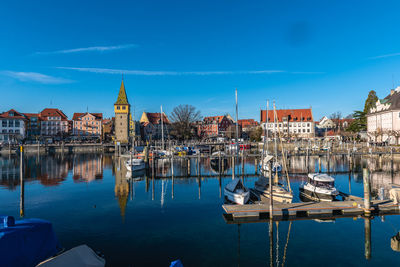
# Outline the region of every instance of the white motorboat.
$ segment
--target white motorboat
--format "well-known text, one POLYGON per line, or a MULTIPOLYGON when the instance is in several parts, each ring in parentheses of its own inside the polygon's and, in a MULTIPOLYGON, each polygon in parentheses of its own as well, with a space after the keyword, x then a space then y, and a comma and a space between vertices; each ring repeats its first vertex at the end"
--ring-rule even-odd
POLYGON ((243 185, 243 183, 240 178, 234 178, 230 183, 225 186, 224 191, 225 196, 228 200, 237 204, 242 205, 246 204, 249 200, 250 195, 250 191, 243 185))
POLYGON ((223 151, 216 151, 211 154, 210 161, 211 168, 217 172, 219 172, 219 168, 221 167, 221 171, 223 171, 227 168, 228 162, 226 155, 223 151), (221 163, 219 162, 220 160, 221 157, 221 163))
POLYGON ((132 158, 126 162, 126 167, 128 171, 133 172, 143 170, 145 169, 145 163, 143 159, 139 158, 132 158))
POLYGON ((306 197, 318 201, 334 201, 339 194, 334 184, 335 180, 334 178, 326 174, 310 173, 306 182, 300 185, 300 193, 306 197))
MULTIPOLYGON (((283 185, 279 184, 273 184, 272 187, 272 195, 273 201, 275 201, 283 203, 292 203, 293 196, 292 192, 288 191, 283 185)), ((257 191, 265 197, 270 198, 270 192, 269 183, 268 179, 264 177, 260 177, 255 183, 255 190, 257 191)))

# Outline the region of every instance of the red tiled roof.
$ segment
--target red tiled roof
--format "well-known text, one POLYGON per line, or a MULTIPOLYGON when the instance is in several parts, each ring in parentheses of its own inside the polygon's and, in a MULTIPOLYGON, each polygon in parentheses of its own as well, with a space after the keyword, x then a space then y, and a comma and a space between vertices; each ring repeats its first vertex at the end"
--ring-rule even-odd
POLYGON ((26 117, 21 113, 20 113, 13 109, 10 110, 6 112, 4 112, 0 114, 0 118, 5 118, 22 119, 26 119, 26 117), (14 113, 14 115, 12 116, 10 116, 10 113, 14 113))
MULTIPOLYGON (((73 116, 72 120, 77 120, 81 117, 87 114, 87 113, 74 113, 73 116)), ((96 119, 101 119, 103 118, 103 114, 101 113, 88 113, 90 114, 96 117, 96 119)))
POLYGON ((34 117, 39 117, 39 113, 23 113, 25 116, 29 118, 34 117))
MULTIPOLYGON (((161 123, 160 117, 160 113, 150 113, 146 112, 147 117, 150 123, 154 124, 158 124, 161 123)), ((168 124, 170 124, 170 122, 164 112, 163 115, 163 123, 168 124)))
POLYGON ((221 122, 224 117, 225 116, 211 116, 207 117, 203 117, 205 118, 203 119, 204 123, 210 123, 214 121, 218 122, 219 123, 221 122))
POLYGON ((238 124, 243 128, 253 126, 257 126, 258 124, 258 122, 253 119, 241 119, 243 120, 238 120, 238 124))
MULTIPOLYGON (((310 109, 283 109, 279 110, 276 110, 278 121, 278 122, 282 122, 284 117, 288 117, 288 121, 293 122, 298 122, 302 121, 306 122, 309 121, 313 121, 312 110, 310 109)), ((266 122, 266 110, 261 110, 260 118, 260 122, 266 122)), ((269 110, 268 112, 268 116, 269 122, 273 122, 274 120, 273 110, 269 110)))
POLYGON ((40 117, 44 118, 56 116, 60 116, 61 118, 61 120, 68 120, 67 116, 60 110, 59 109, 51 108, 45 108, 44 110, 40 112, 40 117))

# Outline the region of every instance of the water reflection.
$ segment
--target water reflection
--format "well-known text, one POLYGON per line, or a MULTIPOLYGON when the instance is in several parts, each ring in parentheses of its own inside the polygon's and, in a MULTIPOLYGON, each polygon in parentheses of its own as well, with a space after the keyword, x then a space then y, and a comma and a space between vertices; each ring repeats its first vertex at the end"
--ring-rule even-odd
MULTIPOLYGON (((334 231, 356 232, 358 236, 352 236, 363 242, 365 251, 357 253, 373 262, 382 249, 376 246, 378 237, 384 239, 387 250, 389 240, 392 251, 400 251, 400 234, 391 233, 381 236, 382 230, 375 225, 384 223, 376 220, 372 223, 373 218, 363 218, 357 222, 346 219, 350 223, 320 224, 313 221, 305 222, 270 222, 268 226, 264 223, 261 229, 244 223, 233 227, 222 225, 220 221, 222 198, 222 188, 230 181, 231 165, 229 160, 224 170, 220 172, 212 169, 209 159, 201 159, 199 166, 195 158, 188 162, 179 158, 173 159, 174 176, 170 178, 158 178, 172 174, 172 163, 168 159, 157 161, 153 177, 151 171, 138 174, 128 172, 122 158, 99 154, 56 155, 39 157, 27 155, 23 157, 22 181, 20 174, 20 157, 0 157, 0 183, 2 191, 21 193, 19 205, 21 215, 25 214, 25 203, 27 207, 27 216, 37 215, 28 209, 31 201, 24 202, 24 190, 32 199, 30 185, 37 184, 38 191, 47 193, 61 187, 58 194, 65 188, 71 194, 78 188, 97 188, 107 185, 109 189, 100 192, 108 196, 88 190, 92 198, 105 199, 102 208, 113 207, 117 217, 116 228, 120 226, 127 232, 132 222, 137 223, 142 232, 132 237, 120 240, 116 237, 107 237, 118 243, 121 248, 128 245, 123 242, 133 239, 145 240, 155 232, 153 239, 165 246, 161 239, 186 240, 184 235, 200 232, 207 234, 212 241, 202 240, 201 249, 208 253, 206 246, 212 247, 211 243, 225 242, 227 247, 235 243, 237 234, 237 252, 235 246, 230 250, 229 265, 248 265, 252 261, 249 257, 254 249, 262 257, 262 264, 281 265, 293 265, 296 261, 293 255, 304 245, 298 239, 316 239, 315 235, 306 237, 294 229, 298 224, 306 232, 313 233, 322 228, 332 230, 329 225, 342 224, 340 229, 334 231), (249 236, 255 239, 261 239, 264 245, 256 249, 250 241, 249 236), (162 221, 162 226, 153 221, 141 219, 147 217, 162 221), (372 226, 377 233, 372 240, 372 226), (73 189, 61 186, 64 184, 73 185, 73 189), (177 236, 172 238, 170 234, 164 236, 165 231, 177 236), (265 231, 265 235, 259 235, 260 231, 265 231), (237 253, 237 259, 231 256, 237 253), (267 230, 270 234, 268 243, 267 230), (20 192, 16 191, 22 184, 20 192), (139 219, 145 221, 141 225, 139 219), (135 209, 142 204, 141 209, 135 209), (364 237, 361 231, 364 227, 364 237)), ((331 175, 336 177, 341 190, 362 197, 362 175, 357 173, 364 165, 371 169, 371 187, 376 198, 383 187, 384 197, 388 197, 390 183, 400 184, 400 163, 396 161, 392 164, 384 160, 379 164, 376 159, 355 158, 351 173, 347 157, 329 158, 331 175)), ((307 167, 310 171, 318 171, 320 166, 323 172, 327 171, 328 165, 327 159, 315 157, 306 158, 292 157, 290 161, 290 171, 305 174, 291 175, 294 190, 305 176, 307 167)), ((244 160, 244 169, 247 174, 256 173, 256 161, 252 158, 244 160)), ((246 186, 252 187, 257 177, 249 175, 245 179, 246 186)), ((6 200, 4 205, 11 205, 17 212, 18 208, 11 200, 6 200)), ((120 252, 108 251, 108 257, 112 258, 120 252)), ((183 243, 181 250, 184 255, 187 243, 183 243)), ((64 201, 69 202, 68 196, 63 194, 64 201)), ((87 210, 83 210, 81 216, 85 218, 87 210)), ((58 222, 61 227, 72 229, 58 222)), ((327 240, 336 238, 332 234, 327 240)), ((345 240, 345 234, 338 234, 345 240)), ((128 256, 124 263, 131 261, 128 256)), ((123 236, 118 230, 112 230, 123 236)), ((141 247, 135 247, 139 252, 141 247)), ((321 249, 320 253, 327 252, 321 249)), ((61 206, 61 211, 66 207, 61 206)))

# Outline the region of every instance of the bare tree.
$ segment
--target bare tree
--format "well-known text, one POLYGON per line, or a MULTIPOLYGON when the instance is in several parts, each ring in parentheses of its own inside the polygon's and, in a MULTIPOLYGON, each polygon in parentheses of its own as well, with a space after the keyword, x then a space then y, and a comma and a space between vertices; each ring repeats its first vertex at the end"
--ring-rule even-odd
POLYGON ((172 122, 172 128, 171 135, 176 136, 174 137, 181 140, 184 139, 189 139, 193 136, 192 126, 195 122, 200 121, 202 118, 200 111, 196 110, 194 106, 185 104, 187 105, 180 105, 174 108, 172 112, 170 117, 172 122))
POLYGON ((340 129, 341 125, 340 124, 340 120, 342 117, 342 115, 340 111, 336 111, 338 112, 335 112, 330 115, 330 119, 335 123, 335 131, 339 129, 340 129))

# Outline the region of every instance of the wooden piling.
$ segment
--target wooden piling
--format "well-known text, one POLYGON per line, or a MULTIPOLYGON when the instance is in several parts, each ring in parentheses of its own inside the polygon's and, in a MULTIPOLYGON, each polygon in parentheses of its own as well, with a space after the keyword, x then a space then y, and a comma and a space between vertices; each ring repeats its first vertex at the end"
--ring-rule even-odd
POLYGON ((365 242, 365 258, 368 260, 372 259, 371 258, 371 219, 369 218, 364 218, 364 224, 365 242))
POLYGON ((20 217, 24 217, 24 186, 23 169, 23 147, 21 144, 20 149, 20 185, 20 217))
POLYGON ((363 176, 364 194, 364 211, 366 216, 368 216, 371 214, 370 191, 370 174, 367 168, 363 168, 363 176))

